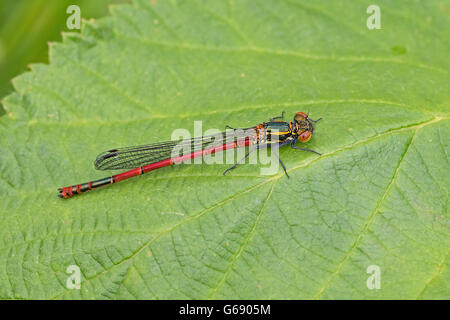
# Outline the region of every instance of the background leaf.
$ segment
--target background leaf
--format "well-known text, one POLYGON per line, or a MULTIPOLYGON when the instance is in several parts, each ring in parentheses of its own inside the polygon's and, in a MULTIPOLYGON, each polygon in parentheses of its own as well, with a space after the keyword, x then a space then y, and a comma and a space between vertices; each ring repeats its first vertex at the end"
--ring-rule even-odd
MULTIPOLYGON (((130 0, 99 0, 95 1, 83 0, 62 0, 49 2, 45 0, 13 1, 0 1, 0 97, 4 97, 13 91, 10 79, 16 75, 26 70, 28 62, 47 62, 48 49, 47 42, 56 40, 60 38, 60 31, 67 29, 66 22, 69 15, 66 12, 67 7, 71 5, 77 5, 82 8, 81 15, 84 18, 96 18, 107 14, 107 4, 129 1, 130 0)), ((4 114, 3 108, 0 108, 0 116, 4 114)))
POLYGON ((448 298, 449 275, 447 265, 449 242, 448 198, 449 74, 449 4, 444 1, 382 1, 382 30, 368 30, 366 25, 368 1, 354 1, 351 6, 342 1, 167 1, 156 0, 113 7, 109 17, 85 24, 81 34, 64 34, 62 43, 50 44, 50 65, 34 64, 31 71, 14 79, 15 92, 2 101, 7 112, 0 120, 0 228, 0 298, 245 298, 249 299, 424 298, 448 298), (284 110, 288 116, 297 111, 310 111, 312 118, 324 117, 307 147, 323 152, 321 157, 287 148, 279 152, 292 178, 287 180, 282 171, 273 176, 260 176, 260 166, 242 165, 227 176, 221 176, 227 165, 182 165, 158 170, 153 173, 68 200, 57 199, 56 188, 107 176, 91 167, 96 155, 107 148, 167 140, 176 128, 192 129, 194 120, 203 120, 203 128, 246 127, 266 120, 284 110), (66 289, 66 267, 75 264, 82 269, 81 291, 66 289), (381 268, 381 290, 369 290, 366 285, 370 264, 381 268))

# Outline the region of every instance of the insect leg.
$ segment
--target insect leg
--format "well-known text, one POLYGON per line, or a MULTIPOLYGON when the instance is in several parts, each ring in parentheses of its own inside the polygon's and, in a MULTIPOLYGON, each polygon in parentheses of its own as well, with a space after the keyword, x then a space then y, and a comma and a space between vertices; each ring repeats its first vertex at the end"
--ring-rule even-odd
POLYGON ((307 151, 315 153, 319 155, 321 155, 321 153, 315 151, 310 149, 297 147, 296 148, 295 144, 297 140, 297 138, 293 139, 295 140, 292 140, 291 144, 291 148, 299 150, 307 151))
POLYGON ((283 121, 284 117, 285 111, 282 111, 282 112, 281 116, 278 116, 270 119, 270 121, 272 121, 278 119, 282 119, 283 121))
POLYGON ((282 146, 286 145, 286 144, 290 143, 289 141, 285 141, 277 146, 272 147, 272 151, 276 156, 279 161, 279 162, 284 170, 285 173, 288 178, 290 178, 290 177, 287 172, 287 170, 284 164, 280 158, 277 152, 275 151, 278 149, 282 146))
POLYGON ((249 151, 246 155, 235 164, 231 167, 224 171, 223 174, 224 175, 229 171, 235 168, 251 154, 249 153, 251 153, 256 150, 260 148, 258 147, 261 145, 256 145, 255 147, 250 150, 249 151))

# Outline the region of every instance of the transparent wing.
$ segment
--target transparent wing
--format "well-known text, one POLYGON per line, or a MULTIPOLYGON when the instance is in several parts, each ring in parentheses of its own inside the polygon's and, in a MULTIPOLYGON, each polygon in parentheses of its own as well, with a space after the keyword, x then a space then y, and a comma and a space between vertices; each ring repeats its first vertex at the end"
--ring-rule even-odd
POLYGON ((130 169, 161 161, 166 159, 191 153, 199 150, 211 148, 231 142, 238 141, 246 138, 255 139, 256 135, 256 130, 251 128, 226 131, 218 134, 189 139, 160 142, 146 145, 128 147, 112 149, 104 152, 98 155, 94 163, 96 170, 130 169))

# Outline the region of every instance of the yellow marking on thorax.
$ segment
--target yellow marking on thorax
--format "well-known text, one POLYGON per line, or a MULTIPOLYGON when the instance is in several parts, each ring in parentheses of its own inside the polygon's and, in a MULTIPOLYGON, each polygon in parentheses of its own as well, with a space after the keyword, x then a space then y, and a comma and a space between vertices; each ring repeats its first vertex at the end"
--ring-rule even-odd
POLYGON ((272 133, 271 131, 271 135, 277 135, 288 134, 291 132, 287 131, 285 132, 274 132, 272 133))

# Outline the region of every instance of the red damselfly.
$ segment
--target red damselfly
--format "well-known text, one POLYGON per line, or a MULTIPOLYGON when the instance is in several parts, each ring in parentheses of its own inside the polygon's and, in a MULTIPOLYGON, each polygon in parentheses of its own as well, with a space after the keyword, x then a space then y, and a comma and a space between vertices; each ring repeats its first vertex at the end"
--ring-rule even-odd
POLYGON ((234 148, 251 146, 249 152, 234 165, 223 173, 224 175, 246 159, 252 151, 270 146, 275 154, 288 177, 286 168, 276 151, 279 147, 290 144, 292 148, 321 154, 311 149, 296 147, 296 141, 306 142, 310 139, 314 131, 314 123, 322 119, 312 120, 305 112, 297 112, 291 122, 283 122, 284 111, 281 116, 275 117, 254 127, 238 129, 227 126, 231 130, 212 136, 205 136, 196 138, 155 143, 146 145, 112 149, 98 155, 95 161, 95 168, 99 170, 134 169, 112 176, 80 184, 59 188, 59 197, 68 198, 81 193, 143 174, 150 171, 196 158, 234 148), (179 155, 174 155, 175 148, 179 155))

